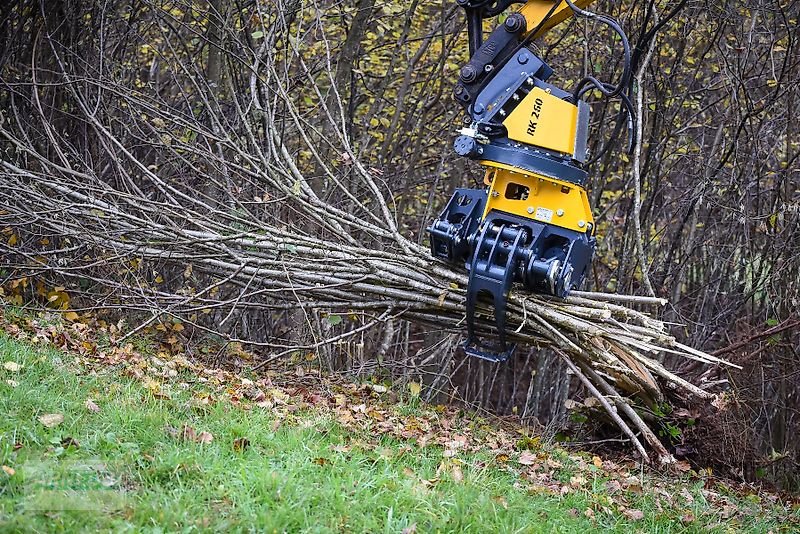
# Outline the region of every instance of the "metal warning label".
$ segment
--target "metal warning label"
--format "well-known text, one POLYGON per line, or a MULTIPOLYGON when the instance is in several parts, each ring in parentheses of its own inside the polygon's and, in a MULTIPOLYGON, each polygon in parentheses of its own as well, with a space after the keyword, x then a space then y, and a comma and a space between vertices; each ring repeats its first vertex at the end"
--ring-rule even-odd
POLYGON ((534 217, 537 220, 550 223, 552 219, 553 211, 549 209, 538 207, 536 210, 534 217))

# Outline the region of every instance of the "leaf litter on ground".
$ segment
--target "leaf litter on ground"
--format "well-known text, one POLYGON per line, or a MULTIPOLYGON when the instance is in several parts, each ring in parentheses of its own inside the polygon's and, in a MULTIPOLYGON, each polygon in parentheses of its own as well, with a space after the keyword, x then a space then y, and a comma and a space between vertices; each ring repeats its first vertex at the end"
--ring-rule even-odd
MULTIPOLYGON (((598 514, 620 514, 635 523, 645 518, 645 512, 630 505, 645 493, 652 494, 659 510, 666 507, 684 510, 679 516, 684 524, 698 519, 688 507, 694 498, 686 486, 700 483, 702 496, 710 505, 703 513, 723 522, 750 512, 737 506, 733 497, 735 484, 723 485, 695 470, 686 462, 677 463, 671 476, 653 472, 644 477, 641 463, 628 459, 606 459, 553 446, 542 447, 539 437, 528 437, 528 430, 502 419, 493 421, 453 406, 418 405, 412 414, 405 413, 396 406, 400 393, 383 383, 357 383, 338 376, 326 376, 313 369, 291 365, 252 375, 208 365, 202 358, 192 356, 179 338, 182 330, 154 329, 154 333, 170 334, 158 342, 157 356, 144 352, 131 343, 117 343, 124 335, 124 325, 85 316, 82 322, 24 317, 9 321, 0 311, 0 326, 14 339, 35 343, 46 343, 75 356, 71 364, 80 372, 105 372, 110 369, 138 381, 146 393, 167 402, 175 390, 192 390, 192 404, 199 409, 220 403, 247 410, 268 410, 274 415, 273 432, 299 412, 311 412, 330 419, 353 434, 371 436, 371 441, 346 443, 330 447, 333 454, 348 454, 354 447, 375 451, 376 457, 388 460, 412 449, 409 445, 395 451, 379 444, 383 438, 393 438, 419 448, 439 447, 442 458, 434 478, 422 478, 407 468, 403 471, 423 488, 435 485, 445 476, 457 484, 465 482, 465 467, 484 469, 490 466, 518 474, 517 488, 532 494, 546 494, 561 497, 575 492, 592 497, 592 507, 576 512, 592 519, 598 514), (676 479, 683 489, 676 493, 676 479)), ((176 440, 204 444, 212 443, 214 435, 206 430, 198 430, 186 423, 177 422, 164 430, 176 440)), ((738 486, 739 491, 773 504, 782 502, 779 496, 748 486, 738 486)), ((51 429, 64 422, 63 413, 39 415, 40 423, 51 429)), ((231 442, 234 450, 241 453, 251 447, 247 437, 238 437, 231 442)), ((411 399, 418 399, 422 385, 413 381, 404 386, 411 399)), ((84 408, 97 414, 101 407, 87 397, 84 408)), ((16 373, 22 368, 15 362, 5 362, 4 370, 16 373)), ((322 468, 330 463, 331 458, 320 456, 313 461, 322 468)), ((67 436, 64 447, 79 447, 78 443, 67 436)), ((786 521, 797 521, 797 514, 786 513, 786 521)), ((493 499, 502 507, 505 499, 499 495, 493 499)))

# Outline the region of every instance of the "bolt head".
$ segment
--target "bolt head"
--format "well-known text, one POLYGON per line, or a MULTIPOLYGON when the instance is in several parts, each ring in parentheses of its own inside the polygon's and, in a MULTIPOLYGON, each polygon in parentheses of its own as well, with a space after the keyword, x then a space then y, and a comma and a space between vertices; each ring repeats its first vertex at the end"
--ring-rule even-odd
POLYGON ((578 221, 578 226, 581 228, 585 227, 586 224, 585 221, 581 220, 578 221))
POLYGON ((556 212, 559 217, 563 216, 565 212, 564 211, 563 209, 558 209, 557 212, 556 212))
POLYGON ((465 65, 460 72, 460 76, 461 80, 467 83, 474 81, 477 76, 477 73, 475 69, 472 65, 465 65))
POLYGON ((528 206, 527 211, 529 214, 533 214, 535 210, 534 209, 533 207, 529 207, 528 206))

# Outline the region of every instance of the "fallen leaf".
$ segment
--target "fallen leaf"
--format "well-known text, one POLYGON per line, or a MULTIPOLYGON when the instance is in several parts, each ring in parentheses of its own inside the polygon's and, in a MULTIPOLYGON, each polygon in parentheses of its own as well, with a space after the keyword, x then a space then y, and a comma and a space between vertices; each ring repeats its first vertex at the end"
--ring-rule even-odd
POLYGON ((570 485, 574 488, 579 488, 586 484, 587 481, 585 477, 579 476, 573 476, 570 480, 570 485))
POLYGON ((417 532, 416 523, 414 523, 404 528, 401 532, 401 534, 414 534, 417 532))
POLYGON ((385 393, 389 390, 388 389, 387 387, 379 384, 372 384, 374 385, 370 385, 370 387, 374 392, 380 394, 385 393))
POLYGON ((87 399, 85 403, 85 405, 86 409, 94 413, 99 413, 100 411, 100 407, 91 399, 87 399))
POLYGON ((64 319, 68 321, 73 322, 77 321, 79 319, 79 315, 75 312, 74 311, 70 311, 63 314, 64 319))
POLYGON ((60 443, 63 448, 67 449, 72 448, 76 449, 80 448, 79 442, 72 437, 68 436, 63 438, 60 443))
POLYGON ((621 491, 622 487, 619 481, 615 480, 611 480, 606 482, 605 486, 607 493, 612 494, 616 493, 621 491))
POLYGON ((237 452, 242 452, 246 450, 250 446, 250 442, 248 438, 244 437, 240 437, 233 440, 233 450, 237 452))
POLYGON ((623 515, 632 520, 636 521, 644 519, 644 514, 641 510, 635 509, 626 509, 623 511, 623 515))
POLYGON ((2 469, 9 477, 14 476, 15 472, 16 471, 12 468, 6 465, 2 465, 2 469))
POLYGON ((4 369, 10 372, 19 372, 20 370, 23 366, 13 361, 8 361, 4 363, 4 369))
POLYGON ((562 467, 562 463, 558 461, 551 458, 547 458, 546 463, 549 468, 554 469, 559 469, 562 467))
POLYGON ((195 441, 197 436, 195 429, 185 424, 182 428, 180 436, 182 440, 191 441, 195 441))
POLYGON ((462 483, 464 478, 463 472, 462 472, 461 468, 457 465, 452 467, 452 474, 453 480, 457 483, 462 483))
POLYGON ((492 499, 494 501, 504 508, 504 509, 508 509, 508 503, 504 496, 498 495, 497 496, 493 496, 492 499))
POLYGON ((532 465, 536 463, 536 455, 528 451, 523 451, 520 455, 517 461, 521 464, 526 466, 532 465))
POLYGON ((592 458, 592 462, 595 467, 599 469, 602 468, 603 463, 601 459, 597 456, 595 456, 592 458))
POLYGON ((331 446, 331 450, 335 452, 343 453, 347 453, 352 449, 348 446, 339 444, 331 446))
POLYGON ((212 434, 209 432, 205 431, 201 431, 197 436, 196 438, 196 442, 203 444, 208 444, 212 442, 214 438, 212 434))
POLYGON ((691 470, 691 466, 688 461, 682 460, 680 461, 679 461, 674 464, 676 469, 681 472, 685 473, 691 470))
POLYGON ((318 457, 313 460, 313 463, 318 465, 323 466, 330 463, 330 461, 326 458, 322 457, 318 457))
POLYGON ((45 414, 39 417, 38 419, 42 424, 48 428, 52 428, 60 424, 65 420, 63 414, 54 413, 52 414, 45 414))
POLYGON ((419 397, 419 396, 421 392, 421 386, 419 383, 415 382, 412 382, 408 383, 408 388, 412 397, 419 397))

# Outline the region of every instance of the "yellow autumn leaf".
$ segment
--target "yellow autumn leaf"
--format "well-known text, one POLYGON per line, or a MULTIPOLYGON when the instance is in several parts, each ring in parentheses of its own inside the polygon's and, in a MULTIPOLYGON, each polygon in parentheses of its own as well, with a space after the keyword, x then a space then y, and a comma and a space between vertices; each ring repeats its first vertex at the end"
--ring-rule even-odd
POLYGON ((63 314, 64 319, 68 321, 73 322, 77 321, 79 318, 79 314, 73 311, 70 311, 63 314))
POLYGON ((421 392, 421 384, 420 384, 416 382, 411 382, 409 383, 408 384, 408 388, 413 398, 414 397, 419 397, 419 396, 421 392))

